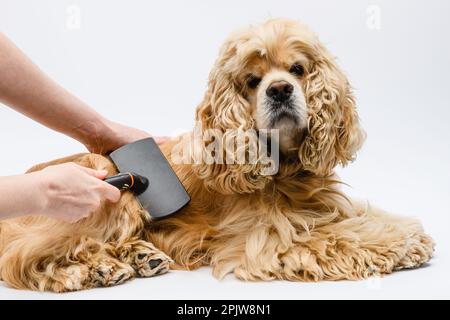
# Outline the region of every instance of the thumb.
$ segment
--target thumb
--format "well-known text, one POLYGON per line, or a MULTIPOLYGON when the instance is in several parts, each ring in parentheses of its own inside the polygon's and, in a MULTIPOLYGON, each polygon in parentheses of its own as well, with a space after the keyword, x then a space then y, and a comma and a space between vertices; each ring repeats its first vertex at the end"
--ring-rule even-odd
POLYGON ((103 194, 104 198, 108 200, 113 203, 114 203, 118 202, 121 196, 121 193, 119 189, 105 182, 101 182, 104 184, 103 194))

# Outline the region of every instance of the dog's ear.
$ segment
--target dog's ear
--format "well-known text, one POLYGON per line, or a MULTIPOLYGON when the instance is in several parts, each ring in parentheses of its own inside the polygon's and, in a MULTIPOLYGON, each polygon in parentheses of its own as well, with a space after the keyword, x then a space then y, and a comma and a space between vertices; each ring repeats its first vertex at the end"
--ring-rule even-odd
POLYGON ((300 161, 304 169, 319 175, 328 175, 337 164, 345 165, 354 159, 356 152, 361 147, 366 135, 360 126, 355 104, 355 100, 347 78, 335 63, 334 60, 322 45, 318 43, 311 68, 304 85, 305 94, 309 110, 308 123, 308 133, 299 151, 300 161))
MULTIPOLYGON (((236 141, 236 136, 253 130, 254 121, 251 115, 249 103, 244 97, 237 78, 240 69, 239 60, 236 56, 238 40, 229 39, 221 49, 219 56, 209 76, 208 89, 202 102, 196 110, 196 121, 201 124, 203 136, 208 135, 207 131, 219 132, 220 136, 218 145, 222 148, 223 154, 219 157, 222 161, 211 163, 198 163, 193 167, 196 174, 203 179, 206 187, 224 194, 237 193, 250 193, 257 189, 263 188, 269 177, 261 175, 261 163, 226 163, 226 159, 238 152, 247 153, 251 142, 245 146, 245 150, 238 151, 236 144, 228 141, 236 141)), ((202 141, 203 150, 208 148, 210 141, 202 141)), ((258 135, 250 135, 250 140, 255 139, 258 135)), ((215 137, 217 142, 217 134, 215 137)))
POLYGON ((211 128, 223 130, 232 129, 239 129, 245 130, 253 128, 253 120, 249 113, 249 104, 242 94, 238 81, 234 75, 237 72, 235 68, 239 68, 236 56, 237 50, 237 41, 229 39, 222 47, 214 66, 210 73, 208 83, 208 87, 203 101, 197 109, 196 116, 197 121, 201 121, 204 128, 211 128))

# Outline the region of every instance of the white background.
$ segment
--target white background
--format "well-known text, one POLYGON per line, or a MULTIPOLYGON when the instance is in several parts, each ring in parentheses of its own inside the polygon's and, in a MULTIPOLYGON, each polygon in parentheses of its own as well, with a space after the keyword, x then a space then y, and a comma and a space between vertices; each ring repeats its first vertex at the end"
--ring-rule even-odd
MULTIPOLYGON (((351 187, 349 193, 390 211, 419 218, 437 243, 436 256, 425 268, 359 282, 294 283, 290 282, 244 283, 229 277, 220 282, 212 277, 208 268, 193 272, 172 272, 160 277, 136 280, 118 287, 58 295, 12 290, 0 283, 0 298, 296 298, 450 298, 450 253, 449 249, 450 231, 450 107, 449 103, 450 51, 449 39, 450 21, 450 2, 446 0, 390 1, 373 0, 331 1, 292 0, 254 1, 170 1, 42 0, 38 1, 0 0, 0 28, 46 72, 61 84, 108 117, 159 135, 172 135, 191 128, 195 108, 203 96, 208 73, 217 55, 219 45, 231 30, 272 17, 289 17, 308 23, 337 57, 355 89, 362 123, 368 134, 368 139, 356 162, 338 173, 351 187), (373 4, 380 9, 380 29, 370 28, 368 9, 373 4), (80 29, 68 24, 72 4, 80 11, 80 29)), ((0 105, 1 176, 19 173, 36 163, 82 151, 84 147, 62 135, 55 133, 0 105)))

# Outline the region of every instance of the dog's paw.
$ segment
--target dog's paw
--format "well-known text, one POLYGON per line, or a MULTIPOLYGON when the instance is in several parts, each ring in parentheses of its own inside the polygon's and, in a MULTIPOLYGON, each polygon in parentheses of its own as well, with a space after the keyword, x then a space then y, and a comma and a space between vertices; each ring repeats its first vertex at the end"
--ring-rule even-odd
POLYGON ((408 248, 405 255, 400 259, 399 263, 395 266, 395 270, 414 268, 420 267, 420 266, 428 261, 432 258, 434 250, 434 243, 433 239, 429 236, 421 232, 419 232, 411 236, 408 240, 408 248))
POLYGON ((91 269, 90 276, 91 284, 94 286, 111 286, 115 285, 120 284, 134 277, 135 273, 134 269, 129 265, 112 258, 103 258, 93 263, 91 269))
POLYGON ((156 275, 163 274, 169 271, 169 267, 172 260, 165 254, 161 251, 157 250, 155 251, 145 248, 135 253, 135 262, 133 265, 136 271, 140 276, 145 277, 150 277, 156 275))
POLYGON ((157 249, 150 243, 142 240, 139 240, 125 246, 121 254, 122 260, 130 264, 139 276, 144 277, 149 277, 165 273, 169 271, 169 267, 173 260, 163 252, 157 249))

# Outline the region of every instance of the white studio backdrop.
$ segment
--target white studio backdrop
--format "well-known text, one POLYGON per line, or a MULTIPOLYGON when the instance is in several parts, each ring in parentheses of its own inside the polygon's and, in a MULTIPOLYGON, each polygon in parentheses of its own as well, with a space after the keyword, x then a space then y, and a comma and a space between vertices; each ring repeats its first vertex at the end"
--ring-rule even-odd
MULTIPOLYGON (((420 273, 431 280, 420 284, 435 288, 434 294, 450 297, 448 290, 450 282, 444 271, 450 267, 449 233, 450 223, 450 105, 449 101, 450 55, 450 2, 446 0, 383 0, 303 1, 295 0, 215 1, 73 0, 0 0, 0 30, 16 43, 27 55, 55 80, 107 117, 148 131, 156 135, 175 135, 192 127, 195 108, 202 98, 208 74, 223 40, 231 30, 273 17, 288 17, 307 23, 338 58, 338 63, 346 72, 355 90, 361 121, 369 136, 356 162, 338 173, 352 187, 347 190, 353 196, 366 199, 372 204, 390 211, 419 218, 437 243, 436 258, 420 273)), ((82 151, 84 146, 62 135, 51 131, 0 105, 0 133, 1 159, 0 176, 21 173, 34 164, 82 151)), ((412 272, 398 277, 410 283, 416 278, 412 272)), ((327 284, 322 291, 331 294, 340 290, 327 284)), ((428 288, 421 291, 424 295, 431 294, 428 288)), ((295 291, 299 287, 283 285, 295 291)), ((220 283, 215 285, 217 290, 223 290, 220 283)))

